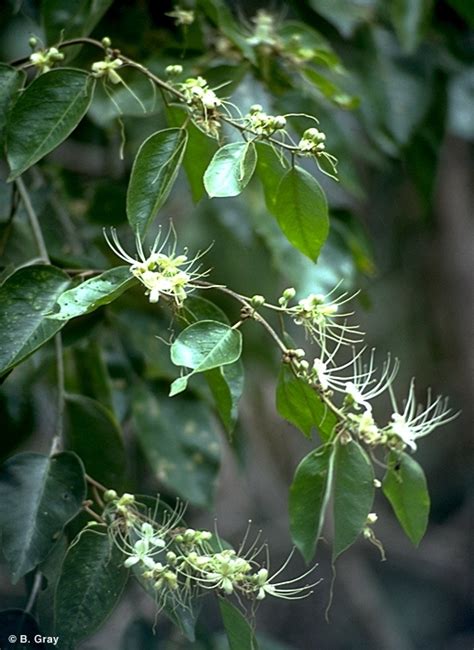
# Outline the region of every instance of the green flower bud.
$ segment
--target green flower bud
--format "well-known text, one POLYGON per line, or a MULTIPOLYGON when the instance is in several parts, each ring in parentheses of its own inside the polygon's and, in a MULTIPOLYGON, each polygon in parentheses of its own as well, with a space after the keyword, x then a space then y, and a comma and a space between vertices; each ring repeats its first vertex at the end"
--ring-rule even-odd
POLYGON ((274 117, 271 122, 271 125, 275 130, 279 130, 285 128, 286 124, 286 118, 283 116, 279 115, 274 117))
POLYGON ((259 113, 263 111, 263 107, 259 104, 255 104, 250 107, 249 112, 251 114, 259 113))
POLYGON ((264 305, 265 301, 265 300, 264 296, 260 295, 253 295, 251 299, 251 303, 253 307, 258 307, 264 305))
POLYGON ((110 48, 111 46, 111 40, 110 38, 106 36, 107 37, 103 37, 101 41, 103 47, 106 48, 110 48))
POLYGON ((287 301, 290 300, 294 298, 296 294, 296 290, 292 287, 286 289, 285 290, 282 295, 287 301))
POLYGON ((30 48, 34 49, 37 45, 38 44, 38 40, 36 37, 32 36, 31 38, 30 36, 28 43, 30 47, 30 48))
POLYGON ((104 492, 103 499, 106 503, 117 499, 118 498, 117 491, 111 489, 104 492))
POLYGON ((183 68, 181 65, 177 64, 178 65, 168 65, 165 69, 165 73, 169 76, 177 76, 183 73, 183 68))

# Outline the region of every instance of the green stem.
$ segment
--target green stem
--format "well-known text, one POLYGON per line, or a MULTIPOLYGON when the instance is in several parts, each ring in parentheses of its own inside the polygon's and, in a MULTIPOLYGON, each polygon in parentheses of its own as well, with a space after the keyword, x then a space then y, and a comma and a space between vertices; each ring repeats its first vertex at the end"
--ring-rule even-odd
POLYGON ((40 223, 32 204, 29 194, 21 178, 20 177, 15 180, 15 182, 29 219, 32 230, 38 249, 40 256, 44 262, 49 264, 50 260, 41 229, 40 223))

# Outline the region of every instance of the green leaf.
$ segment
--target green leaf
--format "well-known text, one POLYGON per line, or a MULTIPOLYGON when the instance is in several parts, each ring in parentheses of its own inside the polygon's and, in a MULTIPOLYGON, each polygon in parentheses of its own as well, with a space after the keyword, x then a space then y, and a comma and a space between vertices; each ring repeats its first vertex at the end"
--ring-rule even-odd
POLYGON ((64 452, 50 457, 35 453, 23 453, 13 456, 4 463, 0 471, 0 526, 3 552, 10 567, 14 583, 44 560, 57 541, 64 527, 80 510, 86 494, 83 465, 74 453, 64 452))
POLYGON ((349 109, 357 107, 359 100, 355 97, 348 94, 338 85, 323 75, 314 68, 310 66, 302 66, 301 71, 302 75, 325 97, 341 108, 349 109))
POLYGON ((77 37, 89 35, 112 3, 113 0, 68 0, 65 4, 64 0, 42 0, 41 11, 43 24, 47 40, 50 45, 58 42, 77 37))
POLYGON ((345 38, 351 37, 355 30, 361 23, 368 22, 374 19, 377 0, 338 0, 309 0, 310 6, 322 16, 336 27, 345 38))
POLYGON ((321 532, 331 489, 334 454, 334 449, 332 445, 326 445, 311 452, 301 461, 296 470, 289 494, 289 505, 290 527, 293 542, 303 556, 307 564, 313 558, 321 532))
POLYGON ((238 413, 238 405, 242 394, 244 383, 244 372, 242 363, 240 360, 235 363, 223 366, 206 372, 205 376, 214 398, 218 412, 227 431, 231 433, 234 429, 238 413))
POLYGON ((148 462, 158 480, 167 487, 195 505, 208 507, 212 503, 219 464, 219 437, 210 410, 203 402, 188 398, 182 397, 172 401, 163 396, 157 395, 143 385, 135 388, 133 392, 133 419, 135 431, 148 462))
POLYGON ((5 64, 0 64, 0 144, 3 144, 3 134, 7 119, 8 111, 15 95, 24 82, 25 76, 24 72, 16 69, 5 64))
MULTIPOLYGON (((195 203, 199 202, 203 196, 205 191, 203 179, 204 174, 217 148, 216 140, 208 136, 204 133, 192 123, 188 123, 186 127, 188 134, 188 142, 183 160, 183 164, 191 191, 192 198, 195 203)), ((173 126, 182 126, 187 119, 188 113, 172 106, 167 107, 168 122, 173 126)))
POLYGON ((337 422, 336 417, 321 400, 315 391, 306 382, 295 376, 289 367, 282 365, 279 375, 276 393, 276 405, 278 413, 285 419, 301 430, 305 436, 311 439, 312 429, 316 426, 322 440, 327 441, 331 435, 337 422))
POLYGON ((286 173, 278 187, 275 203, 272 212, 276 218, 283 232, 292 245, 315 262, 328 235, 329 229, 328 209, 325 195, 320 185, 310 174, 300 167, 296 166, 286 173))
POLYGON ((399 40, 405 52, 409 54, 413 53, 416 49, 423 35, 423 31, 426 26, 427 20, 432 7, 432 0, 391 0, 390 7, 393 24, 399 40))
POLYGON ((257 159, 256 149, 254 143, 244 142, 230 143, 220 148, 213 157, 204 175, 204 185, 207 192, 210 197, 230 197, 238 195, 246 186, 249 182, 255 170, 257 159))
POLYGON ((91 530, 85 530, 71 545, 67 553, 61 569, 61 573, 56 589, 54 606, 55 624, 55 634, 61 638, 61 650, 74 650, 79 642, 97 630, 108 617, 118 602, 122 593, 128 577, 128 571, 123 567, 124 556, 108 535, 91 530))
POLYGON ((76 372, 77 390, 74 386, 74 392, 96 399, 104 406, 113 413, 113 398, 111 381, 101 345, 97 338, 90 337, 73 348, 72 353, 76 372))
POLYGON ((352 440, 347 444, 338 444, 336 451, 334 469, 334 531, 333 556, 334 560, 345 550, 354 543, 366 524, 367 517, 371 510, 374 496, 374 474, 372 464, 367 454, 357 442, 352 440))
POLYGON ((60 309, 56 312, 48 315, 50 319, 59 320, 68 320, 94 311, 101 306, 111 303, 134 284, 136 280, 131 274, 128 266, 123 266, 110 269, 98 276, 90 279, 73 288, 66 291, 58 298, 57 303, 60 309))
POLYGON ((240 331, 220 322, 209 320, 203 320, 189 326, 181 332, 171 347, 171 360, 176 365, 192 369, 192 373, 175 381, 176 387, 173 391, 173 395, 186 388, 186 378, 194 374, 236 362, 240 358, 242 349, 242 337, 240 331))
POLYGON ((62 271, 54 267, 46 265, 34 265, 21 268, 11 275, 7 279, 0 288, 0 330, 2 334, 0 342, 0 375, 17 365, 50 339, 63 327, 64 323, 49 320, 47 316, 52 310, 59 296, 68 288, 70 281, 69 277, 62 271))
POLYGON ((276 200, 278 187, 287 169, 283 166, 282 162, 275 149, 268 144, 258 143, 257 148, 258 155, 257 172, 264 191, 265 202, 268 210, 273 213, 276 200))
POLYGON ((81 70, 62 68, 39 75, 20 96, 9 115, 6 137, 7 158, 11 169, 9 181, 17 177, 64 141, 77 126, 85 114, 91 102, 94 84, 91 75, 81 70))
POLYGON ((149 226, 159 210, 166 200, 177 177, 186 147, 188 135, 185 129, 170 128, 154 133, 141 145, 134 162, 127 193, 127 216, 132 229, 141 236, 145 234, 149 226))
POLYGON ((65 436, 68 448, 77 453, 84 463, 86 472, 107 487, 120 490, 124 484, 126 465, 126 459, 121 430, 117 421, 110 411, 95 400, 84 396, 67 394, 65 405, 65 436))
POLYGON ((258 645, 252 628, 244 616, 235 606, 223 598, 219 598, 219 608, 229 644, 230 650, 258 650, 258 645))
POLYGON ((383 492, 390 503, 398 520, 406 534, 415 546, 419 544, 425 533, 427 527, 430 507, 430 500, 425 476, 421 467, 412 457, 405 453, 393 457, 389 462, 389 467, 383 482, 383 492))

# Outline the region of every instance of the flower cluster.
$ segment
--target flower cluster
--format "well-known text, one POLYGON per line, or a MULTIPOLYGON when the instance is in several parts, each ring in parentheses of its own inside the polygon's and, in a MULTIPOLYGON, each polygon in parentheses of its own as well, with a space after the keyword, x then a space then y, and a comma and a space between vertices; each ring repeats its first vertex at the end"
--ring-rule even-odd
POLYGON ((200 76, 187 78, 185 81, 176 84, 177 89, 180 91, 191 110, 191 115, 197 126, 213 137, 218 137, 221 126, 219 118, 218 111, 223 106, 223 102, 217 95, 214 90, 210 88, 207 80, 200 76))
POLYGON ((42 73, 47 72, 58 62, 64 60, 64 54, 59 51, 55 46, 50 48, 36 51, 31 54, 29 58, 30 62, 42 73))
POLYGON ((244 547, 248 534, 248 530, 244 542, 238 550, 223 546, 223 542, 209 531, 184 527, 181 520, 185 510, 180 503, 174 511, 161 507, 162 513, 157 500, 154 514, 150 512, 131 495, 126 494, 119 498, 115 491, 105 495, 107 503, 104 514, 114 541, 125 556, 124 567, 133 568, 138 578, 155 592, 160 606, 174 603, 187 606, 193 598, 211 591, 226 595, 243 596, 250 601, 261 601, 267 596, 289 599, 303 598, 310 594, 316 583, 293 586, 313 571, 312 568, 301 576, 288 580, 276 580, 286 568, 292 556, 293 551, 281 568, 271 576, 268 567, 268 558, 264 567, 256 560, 266 545, 258 546, 259 535, 246 551, 244 547))
POLYGON ((344 441, 354 437, 372 448, 382 446, 390 450, 416 449, 416 440, 456 417, 448 406, 447 400, 439 396, 433 399, 429 391, 426 406, 417 405, 414 381, 410 385, 408 396, 400 409, 397 404, 393 390, 393 383, 399 370, 399 362, 389 355, 378 368, 374 348, 368 353, 365 347, 357 349, 356 344, 362 342, 362 334, 356 325, 348 324, 348 320, 353 314, 342 307, 355 297, 346 293, 336 294, 337 288, 327 294, 311 294, 291 305, 296 293, 294 288, 285 289, 276 306, 268 304, 263 296, 256 296, 250 300, 254 307, 266 306, 290 316, 295 324, 303 327, 307 335, 319 349, 319 353, 311 360, 306 359, 306 352, 302 348, 287 351, 283 360, 290 364, 297 377, 309 384, 333 409, 339 420, 337 431, 342 432, 344 441), (389 394, 392 407, 392 412, 389 422, 383 426, 379 425, 374 414, 373 400, 385 393, 389 394), (338 361, 345 350, 343 361, 338 361))
POLYGON ((178 307, 182 305, 188 294, 197 286, 195 282, 199 279, 206 276, 208 272, 199 273, 200 266, 193 267, 202 254, 188 260, 187 249, 181 254, 176 254, 176 237, 173 245, 166 253, 164 250, 169 240, 172 229, 170 228, 168 234, 160 245, 161 229, 150 250, 149 256, 145 254, 142 243, 137 235, 136 242, 138 260, 130 256, 123 248, 114 229, 111 230, 110 236, 104 231, 106 241, 115 254, 130 265, 130 272, 145 286, 151 303, 157 303, 161 295, 171 298, 178 307))

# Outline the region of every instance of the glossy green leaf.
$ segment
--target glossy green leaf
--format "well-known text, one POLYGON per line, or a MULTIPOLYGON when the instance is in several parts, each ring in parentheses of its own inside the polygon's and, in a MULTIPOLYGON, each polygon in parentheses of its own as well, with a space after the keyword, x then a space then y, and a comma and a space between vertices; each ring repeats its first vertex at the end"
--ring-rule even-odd
POLYGON ((120 427, 112 413, 96 400, 80 395, 67 394, 65 405, 65 436, 68 448, 74 451, 82 460, 88 473, 107 487, 119 490, 123 487, 125 478, 126 462, 125 450, 120 427))
POLYGON ((306 382, 295 376, 289 367, 282 365, 279 375, 276 393, 276 406, 279 414, 302 431, 306 437, 311 438, 313 428, 317 428, 321 438, 324 441, 328 440, 337 422, 335 416, 320 399, 315 391, 306 382))
POLYGON ((78 389, 74 388, 74 392, 98 400, 104 407, 113 412, 113 400, 111 380, 109 374, 102 347, 100 343, 96 338, 89 337, 84 341, 74 347, 72 351, 76 373, 75 372, 78 389))
POLYGON ((205 373, 205 377, 213 395, 218 413, 227 431, 231 433, 234 429, 238 414, 238 405, 242 394, 244 383, 244 371, 242 362, 240 360, 234 363, 210 370, 205 373))
POLYGON ((399 456, 391 458, 388 469, 383 482, 383 492, 390 503, 398 520, 406 534, 415 546, 419 544, 425 533, 427 527, 430 507, 430 500, 425 476, 422 468, 411 456, 402 452, 399 456))
POLYGON ((333 558, 335 559, 345 550, 354 543, 366 524, 367 517, 371 510, 374 497, 374 474, 372 464, 367 454, 357 442, 351 441, 347 444, 338 444, 336 451, 334 467, 334 487, 333 491, 334 499, 334 527, 333 558))
POLYGON ((334 454, 334 446, 326 445, 311 452, 301 461, 296 470, 289 494, 289 505, 290 527, 293 542, 303 556, 307 564, 313 558, 321 532, 324 520, 331 489, 334 454))
POLYGON ((61 573, 56 590, 54 604, 55 634, 60 637, 62 650, 74 650, 80 641, 92 634, 108 617, 118 602, 125 586, 128 576, 128 570, 123 567, 124 556, 108 535, 100 533, 96 530, 85 530, 71 545, 62 564, 61 573))
POLYGON ((90 279, 73 288, 66 291, 58 298, 57 303, 59 310, 49 315, 49 319, 60 320, 66 320, 87 314, 97 309, 102 306, 112 302, 133 285, 136 281, 132 275, 128 266, 123 266, 110 269, 98 276, 90 279))
POLYGON ((219 436, 209 408, 201 401, 183 397, 171 401, 162 395, 156 395, 144 386, 138 386, 133 393, 133 419, 136 433, 147 460, 158 480, 169 489, 195 505, 209 507, 213 500, 220 455, 219 436))
MULTIPOLYGON (((193 201, 196 203, 201 200, 205 192, 203 177, 206 170, 210 162, 218 147, 216 140, 210 137, 204 133, 192 123, 188 123, 186 127, 188 135, 188 142, 183 160, 183 164, 189 184, 193 201)), ((188 113, 170 105, 167 109, 168 120, 170 125, 178 127, 182 126, 187 119, 188 113)))
POLYGON ((231 197, 240 194, 249 182, 255 170, 257 159, 256 149, 254 143, 243 142, 226 144, 216 152, 205 172, 204 177, 204 185, 207 192, 210 197, 231 197))
POLYGON ((153 133, 141 146, 134 161, 127 193, 127 216, 132 229, 142 237, 166 200, 177 177, 186 147, 188 137, 186 130, 177 128, 171 128, 153 133))
POLYGON ((85 114, 91 102, 94 84, 90 75, 85 71, 66 68, 60 68, 40 75, 29 85, 16 102, 8 118, 6 137, 7 158, 11 169, 9 181, 17 177, 64 141, 77 126, 85 114))
POLYGON ((63 327, 64 323, 50 320, 46 317, 52 310, 58 298, 68 287, 70 283, 69 277, 62 271, 54 267, 46 265, 32 265, 20 269, 8 277, 0 289, 0 330, 2 334, 0 342, 0 375, 17 365, 50 339, 63 327))
POLYGON ((5 64, 0 64, 0 145, 3 141, 3 134, 7 119, 8 110, 17 92, 20 88, 25 78, 24 72, 5 64))
POLYGON ((110 6, 113 0, 69 0, 65 3, 64 0, 42 0, 41 9, 42 20, 46 35, 47 41, 49 45, 72 38, 82 36, 88 36, 110 6))
POLYGON ((316 260, 329 232, 329 225, 327 201, 324 193, 318 182, 310 174, 300 167, 296 166, 287 172, 279 184, 275 202, 272 212, 276 218, 283 232, 292 245, 312 260, 316 260))
POLYGON ((15 455, 4 463, 0 471, 0 529, 2 533, 2 550, 11 571, 14 583, 44 560, 58 539, 64 527, 80 510, 86 494, 83 465, 74 453, 64 452, 50 457, 40 454, 27 452, 15 455))
POLYGON ((427 19, 433 3, 432 0, 391 0, 390 7, 393 24, 399 40, 403 48, 407 53, 411 53, 415 51, 422 37, 424 28, 426 27, 427 19))
POLYGON ((242 349, 242 337, 240 331, 220 322, 209 320, 204 320, 191 325, 181 332, 171 347, 171 360, 175 365, 189 368, 193 371, 185 377, 180 378, 172 389, 171 395, 186 389, 186 379, 194 374, 236 362, 240 358, 242 349))
POLYGON ((228 641, 230 650, 258 650, 258 645, 252 627, 241 612, 233 605, 228 601, 219 597, 219 606, 221 615, 228 641))

